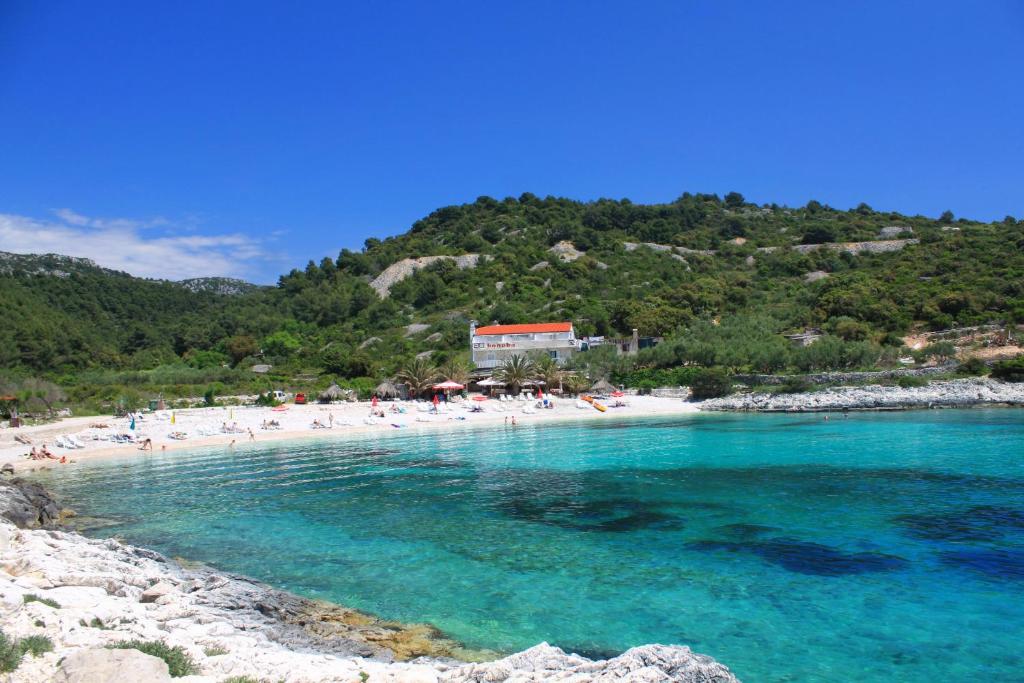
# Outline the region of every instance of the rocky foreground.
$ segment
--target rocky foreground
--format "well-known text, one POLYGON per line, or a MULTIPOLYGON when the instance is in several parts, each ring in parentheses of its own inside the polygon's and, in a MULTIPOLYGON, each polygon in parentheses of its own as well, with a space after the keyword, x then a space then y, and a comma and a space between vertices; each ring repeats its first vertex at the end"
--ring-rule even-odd
POLYGON ((27 654, 6 681, 100 683, 107 681, 171 681, 166 662, 133 649, 107 649, 109 645, 128 640, 155 641, 182 648, 194 661, 199 673, 174 679, 189 683, 219 683, 233 677, 249 676, 249 680, 297 683, 328 681, 458 682, 605 681, 731 683, 737 680, 724 666, 685 647, 653 645, 634 648, 613 659, 596 661, 570 654, 544 643, 501 660, 467 664, 457 658, 471 655, 430 626, 389 623, 357 611, 288 594, 250 580, 204 568, 187 568, 154 552, 109 540, 96 540, 54 528, 66 514, 40 487, 20 480, 0 482, 0 628, 10 640, 43 635, 52 641, 54 650, 35 656, 27 654))
POLYGON ((924 387, 907 387, 874 385, 838 387, 796 394, 774 393, 739 394, 701 402, 701 410, 714 411, 809 412, 853 410, 888 410, 966 407, 984 405, 1011 405, 1024 406, 1024 384, 1014 384, 983 378, 971 378, 945 381, 934 381, 924 387))

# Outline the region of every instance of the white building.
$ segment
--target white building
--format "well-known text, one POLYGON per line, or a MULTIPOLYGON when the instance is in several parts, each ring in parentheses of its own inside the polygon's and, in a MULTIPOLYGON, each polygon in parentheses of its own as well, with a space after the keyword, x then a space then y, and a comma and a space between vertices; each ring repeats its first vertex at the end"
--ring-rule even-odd
POLYGON ((579 347, 571 322, 501 325, 478 327, 474 321, 470 326, 471 348, 473 362, 477 368, 492 369, 500 365, 513 355, 533 355, 539 353, 546 354, 561 364, 565 363, 579 347))

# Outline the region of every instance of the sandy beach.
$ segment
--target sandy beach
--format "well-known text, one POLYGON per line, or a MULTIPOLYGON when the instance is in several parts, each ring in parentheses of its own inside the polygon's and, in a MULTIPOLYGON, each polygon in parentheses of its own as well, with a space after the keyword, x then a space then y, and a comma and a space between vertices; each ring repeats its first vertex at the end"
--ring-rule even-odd
POLYGON ((381 402, 377 408, 384 410, 384 417, 371 418, 371 402, 300 405, 286 404, 284 410, 261 407, 224 407, 198 408, 142 414, 136 421, 136 429, 131 431, 129 418, 94 417, 69 417, 49 424, 0 430, 0 467, 9 464, 19 473, 52 466, 73 466, 78 463, 99 458, 142 456, 138 443, 151 438, 154 453, 210 446, 241 447, 254 441, 259 443, 313 438, 320 439, 341 438, 378 432, 453 430, 510 424, 514 420, 521 427, 558 421, 607 419, 693 413, 699 411, 699 405, 676 398, 645 396, 625 396, 620 407, 609 407, 603 413, 588 405, 581 409, 573 399, 557 399, 552 409, 538 408, 535 401, 465 401, 439 405, 439 413, 430 412, 431 404, 424 402, 381 402), (31 440, 32 445, 46 447, 58 460, 32 460, 26 457, 32 446, 14 440, 17 435, 31 440), (73 436, 84 448, 63 448, 56 445, 57 436, 73 436), (116 443, 108 439, 113 434, 132 434, 137 443, 116 443), (277 421, 280 428, 264 429, 264 422, 277 421), (188 437, 180 440, 169 436, 177 431, 188 437), (314 429, 314 420, 327 427, 314 429), (392 405, 402 412, 392 413, 392 405), (238 431, 223 432, 224 427, 238 431))

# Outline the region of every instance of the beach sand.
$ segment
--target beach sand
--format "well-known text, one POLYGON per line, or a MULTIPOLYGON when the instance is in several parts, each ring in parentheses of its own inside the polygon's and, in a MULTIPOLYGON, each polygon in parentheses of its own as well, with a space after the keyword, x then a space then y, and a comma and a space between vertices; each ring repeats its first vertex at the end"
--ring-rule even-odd
MULTIPOLYGON (((366 424, 371 412, 371 402, 348 402, 325 405, 287 405, 286 411, 257 407, 227 407, 197 408, 173 411, 174 425, 170 421, 171 411, 144 414, 136 423, 135 436, 138 442, 150 437, 155 452, 180 450, 199 447, 241 445, 250 442, 249 428, 256 442, 276 442, 312 438, 325 439, 388 431, 430 432, 503 425, 514 417, 519 426, 574 420, 593 420, 693 413, 699 411, 699 405, 675 398, 630 395, 620 399, 628 405, 601 412, 591 407, 579 409, 573 399, 556 399, 554 409, 535 408, 535 402, 470 401, 442 405, 440 414, 419 411, 430 404, 423 402, 380 402, 386 417, 376 419, 374 424, 366 424), (281 424, 278 430, 262 430, 264 420, 276 420, 281 424), (241 433, 218 433, 223 424, 237 425, 241 433), (169 434, 178 431, 189 434, 186 440, 171 439, 169 434), (313 429, 314 420, 330 425, 329 429, 313 429), (389 413, 391 405, 401 406, 406 413, 389 413), (482 407, 485 412, 470 412, 471 407, 482 407)), ((0 465, 12 464, 15 470, 22 472, 48 467, 72 467, 80 463, 100 458, 137 456, 139 445, 90 439, 92 433, 129 432, 129 418, 93 417, 67 417, 53 423, 0 431, 0 465), (35 446, 45 444, 56 457, 67 456, 68 463, 62 464, 57 460, 29 460, 26 455, 32 447, 14 441, 16 435, 28 437, 35 446), (57 435, 76 435, 85 448, 80 449, 59 448, 54 444, 57 435), (108 428, 89 428, 94 424, 106 424, 108 428)))

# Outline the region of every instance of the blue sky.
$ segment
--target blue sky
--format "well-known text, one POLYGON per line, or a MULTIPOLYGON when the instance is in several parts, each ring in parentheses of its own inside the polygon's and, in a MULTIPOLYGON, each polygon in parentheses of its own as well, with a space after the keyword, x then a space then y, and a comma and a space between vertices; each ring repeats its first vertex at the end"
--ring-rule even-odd
POLYGON ((1024 2, 776 2, 558 2, 232 3, 44 2, 0 1, 0 250, 72 252, 144 276, 232 275, 269 283, 289 268, 360 245, 367 237, 397 234, 438 206, 529 192, 578 198, 627 197, 636 202, 670 201, 683 192, 740 192, 753 201, 801 205, 812 198, 843 208, 865 201, 877 209, 995 219, 1024 212, 1024 2))

